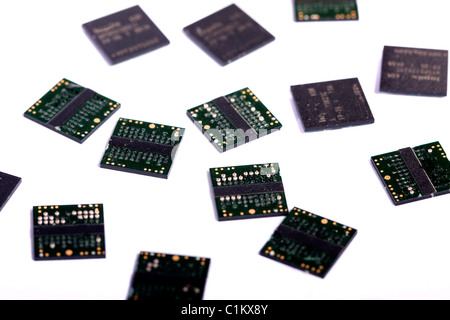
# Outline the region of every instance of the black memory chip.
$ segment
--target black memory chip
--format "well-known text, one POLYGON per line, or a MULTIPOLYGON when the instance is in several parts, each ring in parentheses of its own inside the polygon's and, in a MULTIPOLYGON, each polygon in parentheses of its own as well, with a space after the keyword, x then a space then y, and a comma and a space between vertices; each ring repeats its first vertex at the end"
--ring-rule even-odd
POLYGON ((65 205, 37 206, 33 207, 33 232, 34 260, 54 260, 75 259, 106 258, 105 247, 105 238, 103 208, 103 204, 80 204, 78 205, 65 205))
POLYGON ((383 54, 382 67, 380 85, 380 91, 403 94, 430 96, 447 96, 448 67, 448 50, 438 50, 400 47, 385 46, 383 54))
POLYGON ((291 86, 291 90, 298 110, 306 132, 311 131, 316 131, 328 129, 336 129, 351 126, 361 125, 374 123, 374 118, 360 84, 357 78, 347 79, 301 85, 291 86))
POLYGON ((169 40, 165 36, 139 6, 135 6, 93 21, 83 24, 83 28, 93 42, 99 49, 111 64, 116 64, 154 50, 169 44, 169 40))
POLYGON ((210 262, 210 258, 175 255, 142 251, 138 256, 137 261, 130 285, 127 300, 154 300, 191 301, 198 301, 203 299, 210 262))
POLYGON ((184 28, 188 36, 222 65, 226 65, 275 40, 274 36, 266 30, 238 7, 233 4, 215 13, 184 28))
POLYGON ((0 173, 0 211, 1 211, 17 188, 21 182, 21 178, 1 172, 0 173))

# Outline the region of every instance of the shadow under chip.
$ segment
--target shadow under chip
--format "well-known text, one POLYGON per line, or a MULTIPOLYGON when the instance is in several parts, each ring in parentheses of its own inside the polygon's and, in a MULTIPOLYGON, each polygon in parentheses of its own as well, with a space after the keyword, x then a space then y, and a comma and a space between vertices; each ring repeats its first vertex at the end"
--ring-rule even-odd
POLYGON ((301 85, 291 86, 291 90, 304 127, 305 132, 331 129, 337 129, 352 126, 370 124, 374 123, 374 118, 360 84, 357 78, 347 79, 301 85))
POLYGON ((110 64, 116 64, 160 48, 169 44, 170 42, 139 6, 135 6, 124 10, 87 23, 83 24, 83 28, 93 42, 103 54, 110 64))
POLYGON ((380 91, 385 92, 404 94, 428 96, 447 96, 448 68, 448 50, 438 50, 398 47, 384 46, 380 86, 380 91))
POLYGON ((225 8, 184 28, 184 30, 191 39, 195 42, 221 65, 226 65, 271 42, 276 39, 270 33, 234 4, 225 8))

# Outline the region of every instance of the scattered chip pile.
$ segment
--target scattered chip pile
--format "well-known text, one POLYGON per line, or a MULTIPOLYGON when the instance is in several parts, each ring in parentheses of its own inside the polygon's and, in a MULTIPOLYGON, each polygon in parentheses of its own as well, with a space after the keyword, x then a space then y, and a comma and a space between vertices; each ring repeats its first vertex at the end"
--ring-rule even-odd
POLYGON ((53 87, 47 93, 25 112, 24 116, 73 140, 82 143, 101 125, 115 112, 119 109, 120 104, 110 99, 103 96, 88 88, 86 88, 66 79, 63 79, 53 87))
POLYGON ((259 254, 276 261, 310 273, 319 277, 324 278, 341 255, 353 239, 357 233, 357 230, 298 208, 294 208, 276 230, 270 239, 261 250, 259 254))
POLYGON ((187 35, 221 65, 226 65, 254 51, 275 40, 275 37, 260 25, 236 5, 233 4, 184 28, 187 35))
POLYGON ((33 207, 33 239, 34 247, 33 251, 35 260, 54 260, 75 259, 106 258, 103 204, 80 204, 78 205, 65 205, 37 206, 33 207))
POLYGON ((210 168, 210 175, 214 196, 214 200, 219 221, 234 220, 238 219, 264 217, 285 215, 288 211, 285 193, 278 163, 252 165, 221 168, 210 168))
POLYGON ((190 301, 197 301, 202 300, 206 283, 210 262, 210 258, 205 258, 188 256, 172 255, 163 253, 141 252, 138 257, 134 273, 132 277, 131 283, 128 295, 128 300, 161 300, 190 301))
POLYGON ((252 91, 248 88, 243 89, 224 96, 220 97, 191 109, 187 113, 189 117, 216 148, 220 152, 224 152, 274 132, 280 130, 282 126, 278 119, 272 114, 252 91))
POLYGON ((152 176, 167 179, 178 147, 182 139, 184 131, 183 128, 121 118, 118 122, 102 159, 100 166, 104 168, 133 173, 152 176))
POLYGON ((411 148, 405 148, 392 152, 371 157, 372 163, 392 200, 395 205, 397 205, 441 195, 450 192, 450 163, 444 150, 439 142, 435 142, 411 148))

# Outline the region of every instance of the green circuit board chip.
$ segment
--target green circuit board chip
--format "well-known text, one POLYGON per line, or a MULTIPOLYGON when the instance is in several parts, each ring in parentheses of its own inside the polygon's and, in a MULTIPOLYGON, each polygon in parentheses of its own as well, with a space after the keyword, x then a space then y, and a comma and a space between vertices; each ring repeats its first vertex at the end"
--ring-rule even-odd
POLYGON ((266 164, 250 165, 230 167, 210 168, 210 174, 217 216, 219 221, 286 215, 288 211, 285 193, 278 163, 268 163, 266 164))
POLYGON ((356 0, 295 0, 295 18, 297 22, 312 21, 323 21, 346 20, 358 20, 359 18, 357 4, 356 0))
POLYGON ((207 138, 216 148, 219 152, 223 152, 227 151, 261 137, 280 130, 282 126, 278 119, 271 113, 248 87, 227 95, 220 97, 196 107, 188 110, 187 114, 192 121, 200 128, 202 132, 207 138))
POLYGON ((270 239, 260 251, 261 255, 279 262, 312 274, 319 277, 324 278, 341 255, 356 235, 358 230, 352 228, 309 212, 295 207, 288 215, 275 231, 270 239))
POLYGON ((184 132, 183 128, 122 118, 118 122, 116 126, 100 164, 100 167, 109 169, 163 178, 167 179, 178 147, 182 139, 184 132))
POLYGON ((110 99, 103 96, 88 88, 86 88, 64 78, 53 87, 40 99, 24 113, 25 117, 61 134, 77 142, 82 143, 111 116, 116 111, 120 108, 120 104, 110 99))
POLYGON ((209 258, 175 255, 142 251, 139 255, 132 278, 127 299, 130 300, 159 300, 164 299, 182 301, 198 301, 203 299, 210 262, 209 258))
POLYGON ((411 148, 405 148, 392 152, 371 157, 371 162, 394 204, 397 205, 441 195, 450 192, 450 163, 444 150, 439 142, 435 142, 411 148))
POLYGON ((78 205, 65 205, 37 206, 33 207, 33 226, 34 260, 54 260, 75 259, 106 258, 103 206, 102 204, 80 204, 78 205))

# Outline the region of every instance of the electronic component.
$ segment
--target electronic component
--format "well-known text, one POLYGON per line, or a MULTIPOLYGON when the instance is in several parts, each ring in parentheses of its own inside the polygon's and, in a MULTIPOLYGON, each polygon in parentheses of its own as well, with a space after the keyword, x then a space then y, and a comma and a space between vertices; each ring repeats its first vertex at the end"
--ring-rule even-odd
POLYGON ((37 206, 33 207, 33 226, 34 248, 34 260, 51 260, 74 259, 105 258, 105 241, 103 204, 80 204, 78 205, 65 205, 37 206))
POLYGON ((138 256, 128 295, 128 300, 155 300, 166 299, 182 301, 197 301, 202 300, 205 288, 210 262, 210 258, 205 258, 165 254, 164 253, 142 252, 138 256))
POLYGON ((210 174, 217 215, 219 221, 286 215, 288 211, 284 189, 279 167, 278 163, 266 164, 250 165, 221 168, 210 168, 210 174))
POLYGON ((294 0, 295 10, 295 19, 300 22, 307 21, 348 20, 358 20, 358 9, 356 0, 294 0))
POLYGON ((139 6, 135 6, 93 21, 83 24, 83 28, 91 40, 105 57, 110 64, 116 64, 160 48, 169 44, 169 40, 165 36, 139 6))
POLYGON ((112 135, 100 165, 103 168, 111 169, 133 173, 163 178, 167 179, 178 147, 181 142, 184 132, 183 128, 121 118, 118 122, 112 135))
POLYGON ((201 130, 210 141, 220 152, 224 152, 251 141, 277 131, 281 129, 282 125, 277 119, 263 104, 250 89, 245 88, 233 93, 218 98, 194 108, 190 109, 187 113, 190 118, 201 130))
POLYGON ((358 79, 356 78, 347 79, 301 85, 291 86, 291 90, 300 116, 304 127, 305 132, 332 129, 336 129, 351 126, 370 124, 374 123, 374 118, 358 79))
POLYGON ((0 172, 0 211, 1 211, 8 201, 12 195, 16 190, 20 184, 22 179, 20 178, 6 173, 0 172))
POLYGON ((120 104, 103 96, 88 88, 83 87, 64 78, 31 107, 25 112, 24 116, 73 140, 82 143, 112 115, 116 111, 120 108, 120 104))
POLYGON ((448 50, 438 50, 400 47, 384 46, 380 86, 380 91, 385 92, 416 95, 431 96, 447 96, 448 66, 448 50))
POLYGON ((266 257, 290 266, 310 273, 319 277, 324 278, 337 260, 353 239, 357 233, 357 230, 298 208, 294 208, 279 226, 260 252, 262 256, 266 257))
POLYGON ((371 161, 392 200, 395 205, 397 205, 441 195, 450 192, 450 163, 445 152, 439 142, 435 142, 411 148, 404 148, 397 151, 371 157, 371 161))
POLYGON ((275 40, 274 36, 272 35, 237 6, 233 4, 225 8, 184 28, 187 35, 221 65, 226 65, 275 40))

